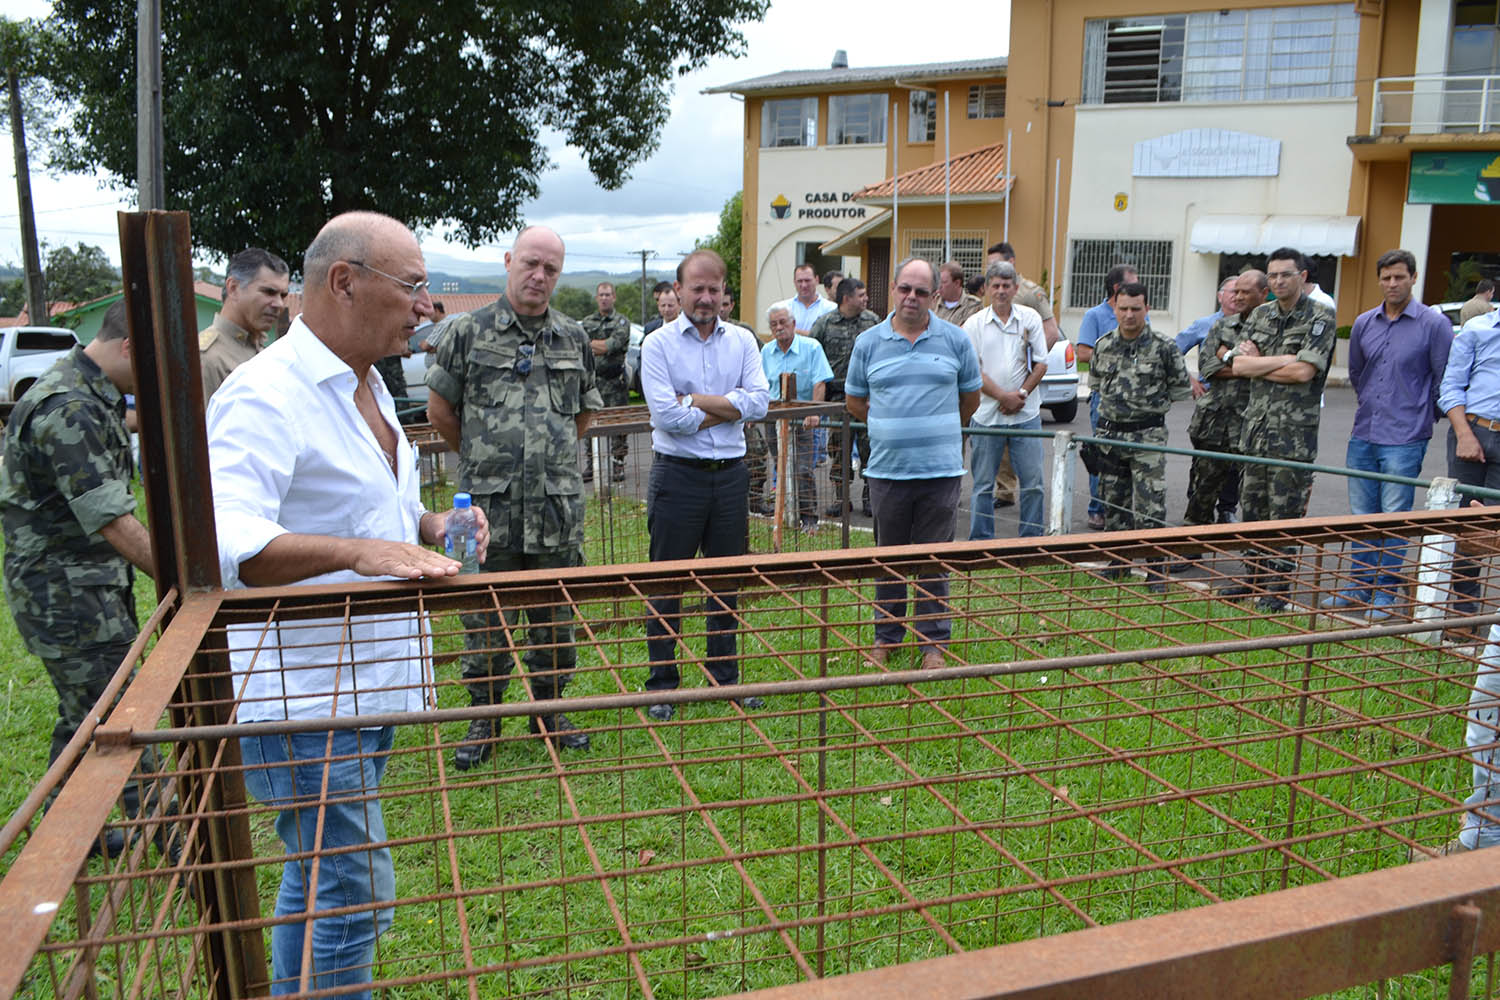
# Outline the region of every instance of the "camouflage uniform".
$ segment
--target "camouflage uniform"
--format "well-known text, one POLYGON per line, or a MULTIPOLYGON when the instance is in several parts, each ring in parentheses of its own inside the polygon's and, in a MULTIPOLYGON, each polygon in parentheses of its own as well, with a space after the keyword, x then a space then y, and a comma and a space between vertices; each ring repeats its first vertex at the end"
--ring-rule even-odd
MULTIPOLYGON (((606 340, 606 353, 595 357, 597 387, 605 407, 621 407, 629 405, 629 387, 626 382, 625 359, 631 334, 630 321, 616 310, 606 317, 597 311, 580 321, 588 340, 606 340)), ((612 474, 617 481, 623 479, 628 447, 628 436, 614 434, 611 438, 612 474)), ((592 475, 592 458, 586 451, 584 473, 586 479, 592 475)))
MULTIPOLYGON (((593 354, 581 325, 552 309, 539 318, 539 331, 530 334, 502 294, 495 304, 452 320, 426 378, 430 389, 445 398, 461 416, 460 487, 470 493, 489 519, 490 541, 481 566, 487 572, 580 566, 584 511, 575 416, 603 407, 596 384, 593 354)), ((565 607, 527 609, 529 649, 524 653, 533 699, 560 696, 576 659, 571 621, 565 607)), ((514 662, 495 613, 464 615, 466 649, 463 670, 474 705, 500 702, 514 662)), ((517 618, 515 610, 505 610, 506 624, 513 627, 517 618)))
MULTIPOLYGON (((1258 306, 1247 319, 1245 339, 1253 341, 1263 356, 1290 354, 1314 367, 1314 376, 1306 383, 1281 384, 1261 378, 1247 380, 1250 384, 1239 450, 1250 455, 1310 462, 1316 458, 1321 399, 1335 341, 1336 322, 1332 311, 1304 294, 1291 311, 1283 316, 1276 300, 1258 306)), ((1245 521, 1304 517, 1313 479, 1310 471, 1248 464, 1242 472, 1241 509, 1245 521)), ((1271 559, 1263 567, 1274 576, 1284 576, 1294 569, 1290 561, 1271 559)), ((1271 586, 1284 589, 1286 582, 1272 580, 1271 586)))
MULTIPOLYGON (((399 411, 410 409, 410 404, 405 402, 410 396, 403 366, 404 355, 396 354, 381 359, 374 364, 374 368, 381 376, 399 411)), ((415 423, 419 414, 410 412, 398 412, 398 419, 404 424, 415 423)))
POLYGON ((257 354, 265 345, 265 335, 251 333, 223 317, 222 313, 216 313, 210 326, 199 333, 200 358, 203 386, 203 398, 205 406, 211 396, 234 369, 257 354))
MULTIPOLYGON (((1089 377, 1099 395, 1099 436, 1120 440, 1163 445, 1168 441, 1164 418, 1174 400, 1190 398, 1191 387, 1185 364, 1173 340, 1155 333, 1148 325, 1136 339, 1126 340, 1117 329, 1098 339, 1089 377)), ((1108 530, 1159 527, 1166 523, 1165 453, 1101 445, 1099 484, 1108 530)))
MULTIPOLYGON (((1223 452, 1238 452, 1243 420, 1249 396, 1251 380, 1232 377, 1215 379, 1214 375, 1227 367, 1218 354, 1220 347, 1233 348, 1244 340, 1248 326, 1239 314, 1229 314, 1215 321, 1199 348, 1199 370, 1207 392, 1198 399, 1189 426, 1190 439, 1195 449, 1223 452)), ((1222 490, 1231 483, 1230 489, 1237 489, 1241 467, 1236 463, 1202 457, 1193 457, 1191 465, 1184 522, 1191 526, 1215 522, 1215 507, 1222 490)))
MULTIPOLYGON (((52 731, 49 761, 54 761, 92 709, 138 634, 131 564, 98 532, 137 507, 130 487, 133 465, 123 396, 81 347, 76 347, 37 381, 15 408, 5 431, 3 472, 0 476, 0 524, 5 539, 3 589, 25 647, 42 660, 58 696, 58 719, 52 731)), ((134 816, 140 799, 133 784, 126 792, 126 809, 134 816)), ((141 772, 156 770, 156 756, 149 751, 142 757, 141 772)))
MULTIPOLYGON (((853 345, 859 334, 880 322, 880 317, 867 309, 853 317, 845 317, 837 309, 820 317, 814 323, 808 335, 821 344, 835 376, 828 393, 829 402, 843 400, 843 386, 853 345)), ((830 431, 829 446, 830 455, 836 456, 835 466, 830 475, 834 482, 842 482, 842 433, 841 429, 835 428, 830 431)), ((862 430, 856 433, 853 443, 862 464, 869 461, 869 442, 867 432, 862 430)))

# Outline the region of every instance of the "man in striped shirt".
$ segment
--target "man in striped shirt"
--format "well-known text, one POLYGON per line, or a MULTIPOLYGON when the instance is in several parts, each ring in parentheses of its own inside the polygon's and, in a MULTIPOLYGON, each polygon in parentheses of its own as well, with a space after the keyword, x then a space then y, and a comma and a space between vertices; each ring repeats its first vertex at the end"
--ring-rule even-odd
MULTIPOLYGON (((868 424, 871 452, 866 474, 870 486, 877 545, 883 546, 953 541, 957 506, 964 471, 962 430, 979 406, 982 379, 975 350, 964 330, 935 316, 928 307, 938 283, 935 269, 924 259, 910 258, 898 266, 892 289, 893 312, 886 320, 860 334, 852 350, 845 385, 846 407, 854 419, 868 424)), ((941 667, 952 623, 943 616, 948 590, 946 576, 921 577, 914 622, 904 623, 908 592, 905 582, 884 581, 876 584, 876 645, 869 658, 879 667, 911 631, 918 635, 923 651, 922 668, 941 667)))

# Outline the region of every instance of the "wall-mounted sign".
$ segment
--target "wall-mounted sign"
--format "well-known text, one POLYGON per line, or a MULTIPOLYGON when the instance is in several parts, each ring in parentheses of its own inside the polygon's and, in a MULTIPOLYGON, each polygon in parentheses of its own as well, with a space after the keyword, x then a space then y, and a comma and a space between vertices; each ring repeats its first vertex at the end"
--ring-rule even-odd
POLYGON ((801 196, 802 204, 794 209, 794 202, 783 194, 779 194, 770 202, 771 218, 777 220, 794 219, 845 219, 864 218, 867 214, 866 206, 853 203, 854 191, 809 191, 801 196))
POLYGON ((1500 204, 1500 155, 1493 151, 1481 152, 1412 152, 1407 202, 1415 204, 1500 204))
POLYGON ((1124 192, 1119 192, 1114 195, 1113 204, 1115 212, 1123 212, 1127 210, 1129 201, 1128 194, 1124 192))
POLYGON ((1233 177, 1278 176, 1281 141, 1251 134, 1215 128, 1192 128, 1134 143, 1133 177, 1233 177))

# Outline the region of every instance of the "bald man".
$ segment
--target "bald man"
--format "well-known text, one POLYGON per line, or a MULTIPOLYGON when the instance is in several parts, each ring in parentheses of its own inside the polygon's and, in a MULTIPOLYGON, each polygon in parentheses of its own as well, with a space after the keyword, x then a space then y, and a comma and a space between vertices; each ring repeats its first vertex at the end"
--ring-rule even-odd
MULTIPOLYGON (((431 309, 425 266, 416 239, 401 222, 373 213, 349 213, 328 222, 305 253, 303 310, 286 335, 233 371, 211 398, 206 415, 221 570, 225 587, 278 585, 302 581, 341 585, 370 577, 407 579, 454 576, 460 564, 422 546, 444 541, 447 516, 423 510, 414 454, 397 421, 392 398, 372 365, 397 350, 431 309)), ((377 791, 394 738, 394 726, 242 737, 245 785, 255 798, 280 810, 275 826, 289 854, 302 856, 284 867, 275 913, 291 919, 272 928, 273 994, 297 989, 305 941, 310 934, 310 988, 354 987, 341 995, 368 997, 377 937, 391 922, 395 899, 394 872, 377 791), (306 853, 317 842, 346 849, 333 858, 316 859, 306 853), (316 884, 316 899, 309 903, 306 887, 316 884)), ((305 721, 423 710, 425 688, 420 624, 414 614, 395 613, 294 622, 269 635, 259 626, 230 626, 227 633, 240 723, 305 721)))
MULTIPOLYGON (((557 233, 540 226, 523 229, 506 255, 507 289, 494 304, 451 320, 427 376, 430 421, 460 457, 459 484, 488 515, 493 532, 481 566, 487 572, 551 569, 581 565, 584 509, 578 441, 603 401, 595 381, 595 358, 588 334, 578 322, 550 308, 551 295, 563 268, 565 247, 557 233)), ((572 625, 567 606, 528 608, 529 636, 523 658, 533 701, 561 697, 576 661, 572 625)), ((514 662, 499 616, 492 612, 464 617, 466 628, 463 673, 473 705, 501 703, 514 662)), ((488 761, 494 747, 495 721, 477 718, 455 753, 455 767, 465 771, 488 761)), ((570 749, 588 750, 590 738, 561 713, 530 719, 530 729, 570 749)), ((517 611, 505 611, 507 629, 515 626, 517 611)))

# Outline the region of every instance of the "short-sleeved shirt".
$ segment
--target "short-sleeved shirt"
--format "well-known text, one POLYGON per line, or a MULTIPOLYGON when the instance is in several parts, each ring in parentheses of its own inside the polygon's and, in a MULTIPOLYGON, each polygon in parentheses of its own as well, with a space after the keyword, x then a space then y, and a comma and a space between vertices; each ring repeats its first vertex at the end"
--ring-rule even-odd
POLYGON ((919 479, 961 476, 964 472, 959 394, 978 391, 982 383, 977 356, 967 334, 960 328, 929 314, 929 325, 913 344, 893 329, 888 318, 860 335, 854 345, 845 384, 846 396, 869 399, 868 430, 872 453, 866 471, 871 478, 919 479))
POLYGON ((940 318, 959 326, 963 326, 968 319, 985 308, 985 303, 976 296, 965 292, 956 304, 951 308, 939 300, 939 295, 934 294, 932 311, 940 318))
POLYGON ((779 307, 787 309, 793 320, 796 330, 810 332, 815 321, 822 316, 837 309, 833 302, 819 295, 810 306, 804 304, 794 296, 784 302, 778 303, 779 307))
MULTIPOLYGON (((1195 320, 1176 335, 1175 342, 1180 352, 1185 355, 1194 348, 1202 344, 1213 324, 1223 317, 1223 310, 1218 310, 1213 313, 1195 320)), ((1198 364, 1202 365, 1201 357, 1198 364)))
POLYGON ((1335 342, 1335 319, 1332 311, 1304 294, 1291 311, 1283 314, 1279 302, 1274 300, 1255 307, 1246 323, 1246 338, 1255 344, 1262 356, 1290 355, 1313 366, 1314 376, 1306 383, 1280 383, 1261 378, 1252 379, 1248 405, 1241 440, 1241 448, 1247 454, 1262 454, 1274 441, 1282 440, 1281 431, 1314 429, 1319 422, 1321 399, 1335 342))
POLYGON ((1049 297, 1044 289, 1036 283, 1024 277, 1020 277, 1017 291, 1013 299, 1013 303, 1023 305, 1037 311, 1044 323, 1054 318, 1049 297))
POLYGON ((1104 334, 1115 328, 1117 324, 1113 308, 1107 300, 1088 310, 1082 319, 1078 329, 1077 345, 1091 348, 1095 347, 1099 338, 1104 334))
POLYGON ((830 381, 834 376, 821 345, 809 337, 794 334, 791 344, 784 352, 775 340, 761 347, 761 361, 769 386, 769 400, 780 400, 780 375, 790 373, 796 376, 796 399, 803 402, 812 401, 814 388, 818 383, 830 381))
MULTIPOLYGON (((1012 303, 1008 319, 1002 323, 991 306, 967 319, 963 328, 975 349, 981 371, 1004 390, 1020 389, 1036 361, 1046 362, 1047 352, 1041 318, 1035 310, 1012 303)), ((1041 394, 1034 391, 1027 397, 1019 411, 1013 414, 1002 413, 999 400, 984 395, 973 418, 974 422, 988 426, 1023 423, 1040 416, 1041 394)))
POLYGON ((507 551, 537 553, 582 545, 583 499, 575 417, 582 412, 602 409, 603 403, 595 381, 594 357, 584 330, 577 322, 550 308, 539 319, 534 333, 528 330, 503 295, 493 304, 452 321, 426 379, 430 389, 444 398, 461 415, 460 485, 483 501, 491 526, 492 544, 507 551))
POLYGON ((44 374, 17 404, 5 429, 4 466, 0 474, 0 522, 4 536, 4 589, 26 647, 40 658, 58 658, 101 646, 133 641, 137 632, 132 588, 133 568, 100 534, 101 529, 137 507, 129 485, 133 469, 123 396, 81 347, 76 347, 44 374))

